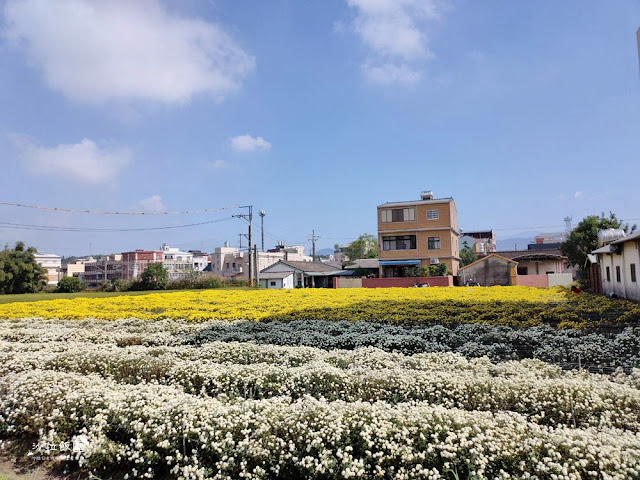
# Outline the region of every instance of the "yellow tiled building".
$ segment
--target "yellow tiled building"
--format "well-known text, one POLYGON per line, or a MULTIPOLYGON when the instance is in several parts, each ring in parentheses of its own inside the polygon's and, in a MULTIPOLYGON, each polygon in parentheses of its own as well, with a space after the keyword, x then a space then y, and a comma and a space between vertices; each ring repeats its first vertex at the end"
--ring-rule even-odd
POLYGON ((459 266, 459 234, 456 208, 453 198, 434 199, 431 191, 422 192, 420 200, 385 203, 377 207, 378 221, 378 239, 380 254, 380 277, 396 277, 403 276, 407 268, 434 265, 445 263, 451 272, 456 276, 459 266))

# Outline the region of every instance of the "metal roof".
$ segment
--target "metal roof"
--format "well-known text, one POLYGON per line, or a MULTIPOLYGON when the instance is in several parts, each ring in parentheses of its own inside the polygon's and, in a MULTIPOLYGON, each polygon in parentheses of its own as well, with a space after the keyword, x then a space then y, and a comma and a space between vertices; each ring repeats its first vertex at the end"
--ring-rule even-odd
POLYGON ((619 244, 634 240, 640 240, 640 230, 625 236, 610 243, 613 244, 619 244))
POLYGON ((378 265, 385 266, 392 266, 397 265, 395 266, 408 265, 418 265, 421 263, 420 260, 404 260, 384 261, 380 260, 378 265))

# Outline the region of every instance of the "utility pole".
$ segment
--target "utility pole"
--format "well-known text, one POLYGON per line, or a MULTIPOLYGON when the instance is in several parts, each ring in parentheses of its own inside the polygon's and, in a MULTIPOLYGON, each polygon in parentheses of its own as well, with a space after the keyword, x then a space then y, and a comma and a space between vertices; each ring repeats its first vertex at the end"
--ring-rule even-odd
POLYGON ((316 259, 316 239, 317 241, 320 237, 319 236, 315 236, 315 230, 312 230, 312 235, 311 239, 312 243, 312 258, 314 262, 316 259))
POLYGON ((261 249, 263 253, 264 251, 264 218, 266 214, 265 210, 261 210, 260 209, 259 214, 261 218, 261 249))
POLYGON ((253 250, 255 255, 254 262, 255 269, 254 276, 256 284, 257 285, 259 286, 259 269, 258 254, 257 245, 254 245, 253 250))
POLYGON ((249 263, 248 267, 249 273, 249 285, 253 288, 253 284, 254 276, 253 271, 252 246, 253 245, 252 238, 252 206, 242 206, 238 208, 248 208, 248 214, 243 214, 233 215, 233 217, 246 219, 249 222, 248 229, 249 252, 248 259, 249 263))

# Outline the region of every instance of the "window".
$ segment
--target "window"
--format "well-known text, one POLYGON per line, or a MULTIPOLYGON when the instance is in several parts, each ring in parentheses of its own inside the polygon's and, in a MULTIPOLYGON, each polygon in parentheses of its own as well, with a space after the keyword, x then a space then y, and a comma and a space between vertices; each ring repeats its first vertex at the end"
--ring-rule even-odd
POLYGON ((621 273, 620 266, 616 266, 616 280, 617 282, 621 282, 621 273))
POLYGON ((270 281, 270 286, 276 286, 276 281, 270 281))
POLYGON ((226 268, 230 268, 230 265, 227 261, 226 266, 226 268))
POLYGON ((528 267, 524 266, 525 267, 518 266, 517 269, 517 274, 520 275, 528 275, 528 267))
POLYGON ((430 209, 432 210, 427 210, 426 215, 427 220, 434 220, 439 219, 439 211, 436 209, 430 209))
POLYGON ((440 243, 440 237, 428 237, 428 249, 431 250, 437 250, 441 248, 440 243))
POLYGON ((233 268, 237 267, 236 266, 236 263, 235 262, 232 264, 233 268))
POLYGON ((384 223, 396 222, 411 221, 415 221, 415 210, 412 206, 411 208, 391 209, 381 210, 381 222, 384 223))
POLYGON ((610 268, 608 265, 606 268, 606 278, 609 283, 611 280, 610 272, 610 268))
POLYGON ((392 250, 401 250, 416 249, 416 235, 406 235, 404 236, 395 236, 383 237, 383 250, 387 251, 392 250))
POLYGON ((636 265, 634 264, 630 264, 630 270, 631 282, 637 282, 636 275, 636 265))

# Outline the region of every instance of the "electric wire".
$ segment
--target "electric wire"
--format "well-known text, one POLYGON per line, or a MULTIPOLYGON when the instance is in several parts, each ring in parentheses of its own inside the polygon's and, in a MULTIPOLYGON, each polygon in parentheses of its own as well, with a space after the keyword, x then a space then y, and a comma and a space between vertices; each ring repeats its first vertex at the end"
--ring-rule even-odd
POLYGON ((0 222, 0 226, 3 228, 8 228, 26 230, 53 231, 68 232, 101 232, 105 233, 112 232, 152 231, 157 230, 162 230, 184 228, 222 222, 232 219, 232 217, 225 217, 225 218, 202 222, 187 224, 167 226, 155 227, 129 228, 103 228, 81 227, 64 227, 44 225, 21 224, 6 222, 0 222))
POLYGON ((126 212, 108 211, 96 210, 76 209, 42 206, 16 203, 14 202, 4 202, 0 201, 0 205, 7 206, 42 210, 62 212, 83 213, 90 214, 113 215, 137 215, 144 216, 167 215, 174 215, 191 214, 213 212, 230 209, 237 209, 242 207, 238 205, 222 207, 218 208, 202 209, 182 211, 158 212, 126 212))

